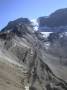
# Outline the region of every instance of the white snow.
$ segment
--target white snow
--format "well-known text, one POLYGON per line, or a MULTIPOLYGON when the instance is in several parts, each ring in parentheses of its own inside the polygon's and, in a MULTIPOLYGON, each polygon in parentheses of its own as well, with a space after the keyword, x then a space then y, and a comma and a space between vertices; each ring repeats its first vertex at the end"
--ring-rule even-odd
POLYGON ((42 36, 47 38, 50 34, 51 33, 53 32, 40 32, 44 35, 42 36))
POLYGON ((26 85, 25 88, 25 90, 29 90, 29 85, 26 85))
POLYGON ((47 41, 44 45, 46 49, 48 49, 50 45, 49 41, 48 43, 47 41))

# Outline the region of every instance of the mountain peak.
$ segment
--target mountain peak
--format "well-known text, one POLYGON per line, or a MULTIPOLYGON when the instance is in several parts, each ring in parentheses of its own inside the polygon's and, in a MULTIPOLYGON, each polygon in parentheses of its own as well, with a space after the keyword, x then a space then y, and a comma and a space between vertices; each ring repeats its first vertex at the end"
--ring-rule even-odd
POLYGON ((30 20, 27 18, 19 18, 13 21, 10 21, 6 27, 1 30, 2 31, 6 30, 4 29, 9 29, 18 25, 22 25, 20 24, 25 25, 23 24, 27 25, 25 24, 30 25, 31 24, 30 20))
POLYGON ((61 9, 57 10, 49 15, 47 18, 43 17, 38 18, 39 26, 39 30, 40 30, 48 32, 52 32, 63 31, 67 31, 67 8, 63 8, 65 9, 61 9))
POLYGON ((25 34, 29 33, 33 33, 33 28, 31 23, 29 19, 25 18, 20 18, 13 21, 10 21, 6 27, 1 30, 0 35, 2 37, 4 33, 4 36, 8 35, 7 36, 9 35, 11 38, 12 36, 10 35, 16 35, 21 37, 22 36, 25 34))
POLYGON ((13 21, 11 21, 7 24, 19 24, 17 23, 29 24, 31 23, 29 19, 27 18, 19 18, 13 21))

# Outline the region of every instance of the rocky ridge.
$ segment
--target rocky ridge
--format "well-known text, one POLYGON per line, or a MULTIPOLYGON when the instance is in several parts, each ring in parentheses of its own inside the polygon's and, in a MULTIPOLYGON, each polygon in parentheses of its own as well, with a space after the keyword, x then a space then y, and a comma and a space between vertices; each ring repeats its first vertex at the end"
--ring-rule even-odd
POLYGON ((6 26, 0 33, 0 54, 1 52, 0 61, 0 70, 1 68, 0 73, 1 71, 0 78, 1 83, 0 86, 1 90, 12 90, 12 89, 15 90, 25 90, 25 86, 29 86, 29 90, 67 90, 67 82, 58 76, 55 75, 55 74, 50 67, 46 62, 46 57, 45 59, 44 55, 46 52, 44 46, 45 39, 40 32, 36 31, 33 30, 33 28, 30 23, 28 24, 25 23, 28 21, 24 21, 24 18, 20 19, 15 20, 17 21, 13 21, 6 26), (10 85, 12 87, 9 89, 10 85), (4 73, 6 74, 4 75, 3 75, 4 73), (9 77, 7 76, 8 74, 9 76, 9 77), (5 71, 7 72, 3 72, 4 71, 5 71), (20 21, 21 19, 21 23, 20 21), (2 74, 3 76, 2 78, 2 74), (5 81, 7 82, 4 82, 5 81))

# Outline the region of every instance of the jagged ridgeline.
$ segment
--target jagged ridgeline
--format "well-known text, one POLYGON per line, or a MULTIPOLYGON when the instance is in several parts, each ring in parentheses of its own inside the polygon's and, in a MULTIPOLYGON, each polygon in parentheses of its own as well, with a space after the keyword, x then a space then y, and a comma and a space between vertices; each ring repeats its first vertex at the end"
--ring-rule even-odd
POLYGON ((67 85, 66 81, 62 79, 59 75, 55 75, 55 72, 53 72, 48 63, 46 63, 48 56, 45 47, 44 48, 45 39, 39 31, 34 31, 29 20, 25 18, 21 18, 14 21, 11 21, 0 33, 0 73, 0 90, 67 90, 67 85), (47 55, 47 59, 45 55, 45 53, 47 55))

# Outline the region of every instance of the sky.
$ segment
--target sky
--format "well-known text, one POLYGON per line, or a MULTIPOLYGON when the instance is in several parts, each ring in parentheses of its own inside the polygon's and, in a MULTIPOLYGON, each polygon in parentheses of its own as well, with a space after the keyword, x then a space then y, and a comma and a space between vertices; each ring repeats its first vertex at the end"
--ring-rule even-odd
POLYGON ((53 12, 58 9, 65 8, 67 8, 67 0, 0 0, 0 29, 1 29, 5 26, 6 26, 8 22, 16 19, 22 17, 29 18, 31 21, 31 19, 35 19, 41 16, 47 16, 53 12))

